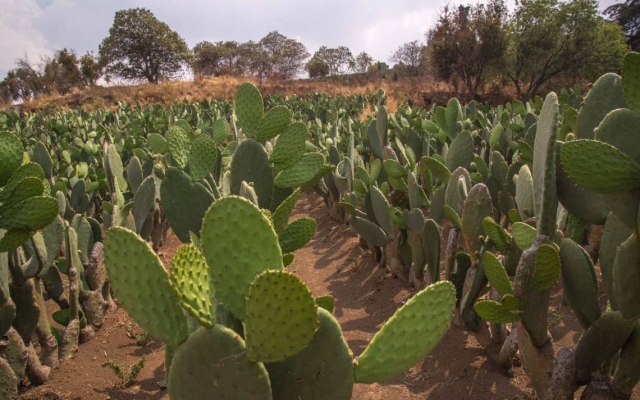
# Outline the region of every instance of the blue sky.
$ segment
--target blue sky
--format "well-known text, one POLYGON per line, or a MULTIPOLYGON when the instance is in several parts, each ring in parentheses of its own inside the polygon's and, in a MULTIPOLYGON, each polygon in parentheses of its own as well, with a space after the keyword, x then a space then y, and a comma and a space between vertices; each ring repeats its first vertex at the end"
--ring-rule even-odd
MULTIPOLYGON (((64 47, 75 49, 80 54, 92 50, 96 52, 101 41, 107 35, 116 11, 136 7, 149 8, 157 17, 179 33, 191 48, 200 41, 234 40, 239 41, 258 40, 273 30, 302 41, 312 53, 323 44, 331 47, 345 45, 355 54, 365 50, 377 60, 387 61, 395 49, 403 43, 424 38, 424 34, 435 22, 438 11, 446 4, 448 0, 326 0, 322 1, 264 0, 29 0, 0 0, 0 80, 14 65, 15 59, 26 53, 33 63, 38 61, 40 55, 47 55, 64 47)), ((601 9, 611 4, 615 0, 602 0, 601 9)), ((463 1, 455 0, 453 4, 475 2, 480 0, 463 1)))

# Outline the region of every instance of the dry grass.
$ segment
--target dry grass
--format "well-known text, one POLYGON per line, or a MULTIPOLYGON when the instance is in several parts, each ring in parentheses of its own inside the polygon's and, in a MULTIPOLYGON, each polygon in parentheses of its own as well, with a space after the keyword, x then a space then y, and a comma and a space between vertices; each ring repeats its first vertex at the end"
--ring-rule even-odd
MULTIPOLYGON (((196 81, 180 81, 168 82, 157 85, 151 84, 144 84, 128 86, 96 87, 66 95, 43 96, 22 105, 24 111, 75 109, 94 110, 100 108, 114 109, 121 102, 144 105, 151 104, 169 105, 182 100, 192 101, 232 99, 240 85, 245 82, 253 82, 259 89, 265 98, 272 95, 289 96, 294 94, 305 96, 315 93, 324 93, 328 95, 350 95, 374 93, 381 89, 387 92, 387 107, 390 112, 395 112, 398 107, 405 105, 416 105, 428 107, 434 102, 443 105, 452 97, 457 96, 464 100, 464 96, 457 93, 447 84, 434 82, 428 78, 405 78, 395 81, 363 77, 334 80, 329 79, 320 81, 303 80, 286 82, 271 82, 261 83, 246 77, 220 77, 218 78, 208 78, 196 81)), ((494 98, 495 102, 505 102, 509 98, 494 98)))

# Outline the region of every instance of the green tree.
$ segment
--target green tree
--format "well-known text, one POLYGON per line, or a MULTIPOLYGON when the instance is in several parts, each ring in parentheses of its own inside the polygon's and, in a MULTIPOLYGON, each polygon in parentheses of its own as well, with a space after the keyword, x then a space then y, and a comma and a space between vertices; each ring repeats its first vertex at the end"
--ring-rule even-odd
POLYGON ((354 71, 357 73, 367 73, 369 69, 373 64, 373 59, 367 52, 362 52, 355 57, 355 62, 354 71))
POLYGON ((486 4, 480 4, 465 6, 460 6, 453 12, 447 5, 443 10, 435 27, 426 34, 430 52, 430 62, 437 71, 441 78, 450 79, 453 75, 462 80, 470 97, 475 98, 479 89, 484 83, 488 75, 503 64, 508 42, 508 10, 503 0, 491 0, 486 4))
POLYGON ((326 77, 329 73, 329 66, 323 61, 317 58, 313 57, 305 66, 306 71, 307 71, 310 78, 326 77))
POLYGON ((425 49, 424 45, 417 40, 406 43, 398 47, 398 48, 392 56, 390 61, 398 64, 401 66, 401 70, 405 70, 405 75, 412 77, 416 77, 422 74, 426 68, 426 64, 425 49))
POLYGON ((620 70, 625 50, 623 33, 619 26, 604 21, 598 14, 598 4, 596 0, 571 0, 564 2, 557 0, 521 0, 516 9, 511 22, 511 38, 506 67, 507 75, 515 85, 519 98, 528 99, 536 95, 542 87, 552 79, 561 77, 574 80, 579 78, 594 79, 603 72, 620 70))
POLYGON ((240 43, 233 41, 221 41, 214 43, 204 41, 199 43, 194 47, 193 52, 194 56, 192 66, 195 77, 229 75, 242 75, 244 72, 244 51, 243 47, 240 43))
POLYGON ((354 58, 350 50, 344 46, 340 46, 336 48, 329 48, 325 46, 321 46, 313 55, 312 60, 317 60, 326 64, 328 68, 328 76, 334 76, 346 73, 349 69, 353 69, 355 62, 354 58))
POLYGON ((157 83, 164 79, 170 79, 175 77, 191 59, 191 54, 184 40, 165 23, 159 21, 148 9, 136 8, 116 12, 113 24, 109 31, 109 36, 104 39, 99 48, 99 54, 107 63, 106 73, 132 81, 147 81, 151 83, 157 83))
POLYGON ((626 0, 625 2, 612 5, 605 10, 606 15, 619 23, 624 31, 627 39, 627 43, 633 51, 640 52, 640 0, 626 0))
POLYGON ((79 61, 79 67, 81 75, 84 85, 88 87, 92 87, 96 85, 98 80, 104 75, 105 65, 106 63, 104 59, 96 56, 91 52, 88 52, 82 56, 79 61))
POLYGON ((288 38, 276 31, 272 31, 258 42, 259 50, 259 56, 264 64, 264 74, 261 78, 289 80, 295 78, 304 66, 304 61, 310 56, 304 44, 294 39, 288 38))

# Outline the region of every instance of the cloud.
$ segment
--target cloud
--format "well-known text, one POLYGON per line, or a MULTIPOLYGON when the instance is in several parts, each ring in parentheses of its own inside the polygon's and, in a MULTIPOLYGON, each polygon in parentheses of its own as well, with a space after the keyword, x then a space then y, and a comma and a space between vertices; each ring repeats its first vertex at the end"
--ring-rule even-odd
POLYGON ((0 14, 0 56, 0 77, 4 77, 8 70, 14 68, 15 60, 20 57, 26 54, 32 62, 38 61, 40 55, 47 55, 51 53, 51 49, 48 45, 45 37, 34 24, 35 19, 43 12, 35 0, 0 0, 0 9, 3 10, 0 14))

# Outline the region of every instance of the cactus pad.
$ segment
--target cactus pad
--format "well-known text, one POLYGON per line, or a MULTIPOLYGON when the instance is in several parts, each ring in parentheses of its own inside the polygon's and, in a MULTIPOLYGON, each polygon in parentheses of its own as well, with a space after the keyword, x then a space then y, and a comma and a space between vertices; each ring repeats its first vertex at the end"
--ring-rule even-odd
POLYGON ((274 138, 283 132, 287 127, 291 119, 291 113, 288 108, 281 106, 277 106, 270 109, 263 117, 258 126, 255 138, 257 141, 262 142, 274 138))
POLYGON ((223 143, 228 139, 230 130, 228 122, 225 118, 219 118, 214 122, 213 127, 213 132, 212 137, 215 143, 215 144, 219 145, 223 143))
POLYGON ((168 344, 180 344, 187 336, 187 324, 185 316, 170 285, 169 276, 160 260, 148 244, 133 232, 125 228, 113 227, 107 233, 104 246, 104 256, 108 277, 115 295, 126 310, 143 329, 153 336, 168 344))
POLYGON ((246 139, 240 143, 234 153, 231 164, 231 194, 239 195, 242 182, 252 183, 257 196, 260 208, 268 209, 271 202, 273 187, 273 174, 266 150, 260 143, 252 139, 246 139))
POLYGON ((584 104, 580 109, 577 121, 577 139, 594 139, 595 135, 594 131, 607 114, 613 110, 627 107, 623 91, 623 82, 619 75, 608 73, 599 78, 588 93, 584 100, 584 104))
POLYGON ((157 206, 156 201, 156 184, 154 176, 148 176, 139 186, 134 196, 134 203, 132 209, 132 213, 136 227, 136 232, 140 233, 144 224, 147 219, 157 206))
POLYGON ((536 229, 527 224, 522 222, 517 222, 513 224, 512 229, 513 238, 516 244, 521 250, 525 250, 531 247, 536 237, 536 229))
POLYGON ((614 295, 619 308, 625 318, 630 319, 636 319, 640 318, 640 239, 634 234, 629 237, 625 242, 620 245, 615 259, 613 273, 613 285, 614 295))
POLYGON ((456 302, 455 288, 448 280, 430 285, 410 299, 394 314, 374 337, 369 345, 358 359, 355 369, 356 381, 360 383, 370 383, 383 381, 392 378, 410 368, 425 357, 438 343, 447 330, 452 317, 456 302))
POLYGON ((613 289, 613 276, 614 262, 620 245, 631 236, 632 232, 614 213, 608 213, 601 238, 601 242, 599 256, 599 263, 603 281, 607 292, 609 302, 613 310, 618 310, 618 308, 613 289))
POLYGON ((277 233, 281 234, 288 225, 288 221, 302 190, 297 189, 280 204, 277 208, 273 214, 273 221, 274 227, 277 233))
POLYGON ((460 167, 467 169, 475 156, 473 151, 474 149, 474 143, 470 131, 463 131, 454 138, 449 148, 445 158, 445 164, 448 170, 452 171, 460 167))
POLYGON ((292 274, 284 271, 267 271, 257 276, 251 286, 246 302, 246 312, 245 333, 248 359, 253 361, 266 362, 278 362, 298 353, 311 341, 318 327, 318 320, 316 312, 317 307, 311 293, 304 283, 292 274))
POLYGON ((186 342, 179 346, 174 355, 169 374, 168 383, 169 397, 173 399, 190 400, 198 400, 207 398, 249 400, 261 399, 268 400, 272 399, 269 377, 262 363, 255 363, 248 360, 244 341, 233 331, 221 325, 216 325, 211 329, 200 328, 190 335, 186 342))
POLYGON ((523 165, 519 171, 516 189, 516 194, 515 198, 521 220, 525 220, 531 217, 535 216, 534 191, 534 182, 529 168, 527 165, 523 165))
POLYGON ((449 181, 451 174, 450 170, 441 162, 437 159, 432 157, 423 157, 421 160, 423 164, 425 164, 431 173, 433 173, 441 182, 445 183, 449 181))
POLYGON ((161 182, 160 192, 163 208, 171 228, 179 239, 184 243, 190 243, 190 238, 189 233, 192 232, 199 236, 202 225, 203 218, 206 212, 214 201, 214 197, 204 186, 199 183, 193 182, 187 174, 175 167, 171 167, 167 169, 164 179, 161 182))
POLYGON ((186 167, 189 160, 189 155, 191 144, 188 136, 179 126, 171 126, 166 135, 167 144, 173 160, 178 168, 183 169, 186 167))
POLYGON ((352 355, 343 336, 339 324, 329 312, 318 308, 319 327, 312 340, 301 352, 281 362, 267 365, 271 382, 274 398, 285 400, 322 400, 326 399, 339 400, 347 400, 351 399, 354 382, 352 355))
POLYGON ((18 229, 34 231, 42 229, 51 223, 58 214, 58 203, 56 199, 46 196, 39 196, 25 199, 10 207, 4 207, 0 208, 0 215, 3 219, 0 223, 0 228, 9 229, 18 229))
POLYGON ((622 72, 622 88, 627 105, 636 112, 640 114, 640 54, 638 53, 630 52, 625 55, 622 72))
POLYGON ((513 288, 506 271, 499 260, 491 252, 485 252, 483 258, 483 263, 484 271, 492 287, 501 295, 513 294, 513 288))
POLYGON ((478 301, 474 306, 474 309, 479 316, 486 321, 490 322, 503 324, 506 323, 513 323, 519 321, 520 317, 515 313, 510 311, 502 304, 498 302, 490 300, 478 301))
POLYGON ((609 144, 593 140, 575 140, 564 144, 561 149, 561 158, 563 166, 571 179, 577 184, 589 190, 601 193, 608 193, 623 192, 640 187, 640 165, 627 155, 609 144))
POLYGON ((498 224, 491 217, 487 217, 482 221, 482 225, 485 233, 493 242, 498 250, 503 253, 508 253, 510 249, 513 240, 511 236, 498 224))
POLYGON ((362 236, 365 241, 374 246, 381 247, 385 247, 387 242, 386 235, 380 227, 374 223, 366 219, 357 216, 349 220, 351 225, 358 235, 362 236))
POLYGON ((316 222, 311 218, 301 218, 294 221, 285 228, 279 236, 279 242, 283 253, 290 253, 303 247, 312 239, 316 232, 316 222))
POLYGON ((303 157, 290 167, 282 171, 276 176, 275 181, 276 185, 283 188, 300 186, 312 180, 323 168, 325 164, 325 159, 323 155, 319 153, 307 153, 302 156, 303 157))
POLYGON ((455 211, 457 215, 462 215, 464 202, 465 199, 460 190, 459 186, 462 184, 466 187, 467 191, 471 188, 472 184, 470 176, 467 170, 463 168, 459 168, 454 170, 449 181, 446 186, 445 203, 455 211))
POLYGON ((533 275, 529 283, 532 288, 536 290, 542 291, 551 289, 557 282, 560 275, 561 267, 560 257, 557 251, 550 245, 542 244, 536 252, 535 261, 535 267, 533 275))
POLYGON ((536 221, 538 235, 553 236, 556 231, 556 219, 558 203, 556 184, 556 137, 558 126, 559 112, 558 99, 555 93, 551 92, 546 97, 539 118, 535 136, 533 166, 532 170, 536 221))
POLYGON ((155 153, 161 154, 165 154, 169 152, 169 146, 166 139, 162 136, 155 133, 151 133, 147 138, 147 143, 150 150, 155 153))
POLYGON ((172 263, 170 281, 176 295, 185 309, 203 326, 210 328, 214 326, 216 308, 214 287, 209 277, 209 270, 204 258, 198 249, 193 245, 187 245, 179 248, 174 257, 172 263))
MULTIPOLYGON (((329 295, 324 295, 326 296, 320 296, 314 299, 317 306, 322 308, 330 313, 332 313, 334 309, 335 305, 335 300, 333 296, 329 295)), ((322 324, 322 322, 319 323, 322 324)))
POLYGON ((484 244, 484 229, 481 221, 493 214, 491 198, 488 188, 483 184, 477 184, 470 190, 464 203, 461 221, 461 230, 470 256, 473 264, 477 263, 478 255, 484 244))
POLYGON ((200 181, 213 172, 217 161, 217 149, 215 143, 208 134, 200 134, 193 142, 190 149, 188 165, 191 177, 193 181, 200 181))
POLYGON ((564 239, 560 246, 560 253, 564 294, 578 319, 583 327, 587 328, 601 316, 600 306, 598 301, 599 295, 596 273, 590 257, 582 247, 570 239, 564 239))
POLYGON ((287 127, 285 131, 279 136, 270 157, 271 162, 273 162, 276 169, 284 169, 296 163, 301 158, 305 151, 305 140, 307 136, 307 128, 303 123, 297 122, 287 127))
POLYGON ((4 186, 8 181, 15 170, 19 168, 22 164, 23 156, 23 148, 22 143, 17 136, 9 132, 0 132, 0 186, 4 186))
POLYGON ((225 197, 214 203, 204 217, 201 235, 203 254, 209 267, 209 275, 215 284, 217 297, 238 319, 245 320, 246 299, 250 285, 258 274, 266 270, 283 269, 282 255, 276 234, 268 218, 262 214, 259 208, 246 199, 234 196, 225 197))
POLYGON ((239 88, 236 95, 235 104, 235 111, 237 118, 238 125, 247 137, 254 137, 263 118, 264 114, 264 108, 262 96, 257 88, 253 85, 249 83, 244 83, 239 88))

